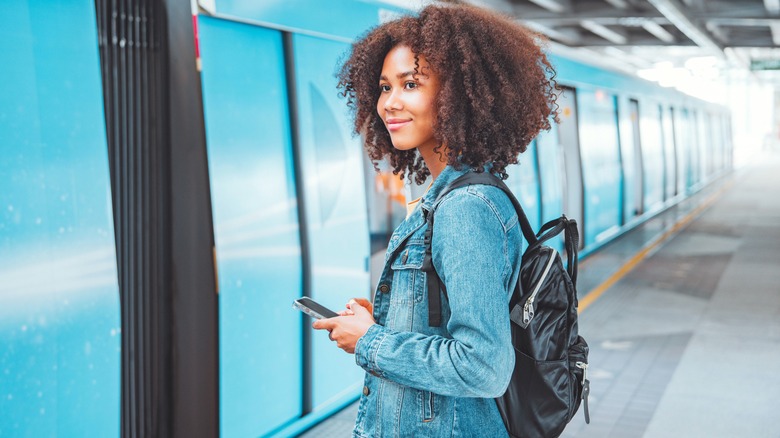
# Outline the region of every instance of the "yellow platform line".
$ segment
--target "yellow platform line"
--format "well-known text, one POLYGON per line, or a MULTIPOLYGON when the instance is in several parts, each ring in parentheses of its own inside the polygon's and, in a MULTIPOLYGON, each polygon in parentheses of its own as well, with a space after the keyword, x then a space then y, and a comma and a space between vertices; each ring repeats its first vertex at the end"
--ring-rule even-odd
POLYGON ((630 272, 656 248, 682 229, 697 217, 713 203, 727 190, 735 183, 732 179, 720 189, 720 190, 709 197, 695 209, 689 213, 676 223, 659 237, 646 246, 625 263, 619 270, 612 275, 605 281, 586 294, 579 302, 578 313, 582 313, 585 309, 595 302, 604 292, 630 272))

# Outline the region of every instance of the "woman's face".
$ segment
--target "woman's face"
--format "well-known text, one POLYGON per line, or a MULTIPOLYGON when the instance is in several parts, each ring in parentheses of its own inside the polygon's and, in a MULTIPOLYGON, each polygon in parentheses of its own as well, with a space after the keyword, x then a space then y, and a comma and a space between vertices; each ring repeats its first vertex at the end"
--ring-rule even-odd
POLYGON ((406 46, 400 45, 390 50, 385 58, 379 82, 381 93, 377 103, 377 111, 389 132, 393 146, 400 150, 410 150, 416 148, 425 156, 437 145, 433 128, 436 117, 434 104, 439 88, 439 76, 433 72, 424 56, 418 55, 419 64, 418 72, 415 76, 415 54, 406 46))

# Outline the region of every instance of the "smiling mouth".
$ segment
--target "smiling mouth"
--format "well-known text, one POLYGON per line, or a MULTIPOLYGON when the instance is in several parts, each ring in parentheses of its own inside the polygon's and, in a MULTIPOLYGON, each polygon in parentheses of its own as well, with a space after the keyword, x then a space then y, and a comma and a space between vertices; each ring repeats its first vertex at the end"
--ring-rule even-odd
POLYGON ((389 131, 393 131, 397 130, 410 123, 411 121, 412 120, 409 120, 405 121, 401 121, 387 122, 386 125, 389 131))

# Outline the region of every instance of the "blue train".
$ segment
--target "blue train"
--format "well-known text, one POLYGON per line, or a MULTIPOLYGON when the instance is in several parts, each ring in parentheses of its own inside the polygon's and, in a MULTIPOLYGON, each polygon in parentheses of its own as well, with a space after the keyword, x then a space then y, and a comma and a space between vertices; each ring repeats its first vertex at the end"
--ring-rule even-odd
MULTIPOLYGON (((205 417, 221 437, 294 435, 357 399, 364 372, 320 333, 312 333, 302 314, 290 308, 293 300, 305 294, 335 309, 352 297, 372 295, 372 259, 381 259, 389 234, 405 213, 405 200, 419 189, 395 178, 384 165, 376 174, 362 151, 360 139, 351 137, 349 115, 336 90, 335 68, 353 39, 378 23, 407 12, 378 0, 201 1, 183 13, 171 6, 166 15, 151 2, 119 2, 123 10, 111 12, 109 2, 25 0, 6 5, 0 23, 0 51, 6 58, 0 90, 0 346, 0 436, 112 436, 183 435, 205 417), (146 91, 158 69, 144 69, 145 39, 111 39, 120 28, 143 35, 168 20, 168 52, 151 50, 172 72, 187 71, 200 83, 166 82, 185 94, 162 98, 159 108, 172 109, 169 117, 133 119, 125 109, 144 108, 166 91, 146 91), (194 184, 179 163, 202 154, 205 184, 194 184), (186 219, 189 214, 202 215, 207 232, 188 247, 186 219), (150 145, 159 133, 161 181, 148 176, 150 145), (158 121, 175 119, 185 109, 201 118, 202 126, 173 122, 164 130, 158 121), (181 151, 174 146, 182 131, 202 132, 202 140, 181 151), (180 322, 195 305, 207 319, 180 322), (137 256, 152 245, 161 245, 160 258, 137 256), (120 189, 135 171, 138 191, 120 189), (203 327, 214 340, 186 338, 203 327), (204 198, 206 207, 184 211, 197 196, 204 198), (186 286, 193 283, 209 292, 207 301, 186 286), (211 404, 198 401, 201 388, 213 396, 211 404), (197 257, 208 269, 187 271, 197 257), (155 203, 143 197, 159 190, 155 203), (159 207, 160 217, 143 215, 159 207), (113 144, 131 145, 120 153, 113 144), (206 366, 206 374, 188 373, 206 366)), ((551 53, 561 86, 561 123, 536 138, 508 179, 534 227, 563 213, 579 220, 584 256, 662 210, 682 200, 733 168, 729 110, 635 78, 551 53)))

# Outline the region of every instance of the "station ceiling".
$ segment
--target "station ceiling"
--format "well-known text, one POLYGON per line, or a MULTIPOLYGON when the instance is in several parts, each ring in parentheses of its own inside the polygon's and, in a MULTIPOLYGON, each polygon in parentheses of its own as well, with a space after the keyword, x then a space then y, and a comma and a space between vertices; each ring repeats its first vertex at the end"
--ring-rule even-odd
POLYGON ((552 41, 568 48, 575 49, 592 57, 593 53, 602 54, 623 70, 640 70, 662 61, 680 64, 693 57, 715 56, 718 60, 721 68, 749 72, 749 77, 762 82, 780 86, 780 0, 474 0, 470 2, 511 14, 525 25, 545 35, 552 41))

